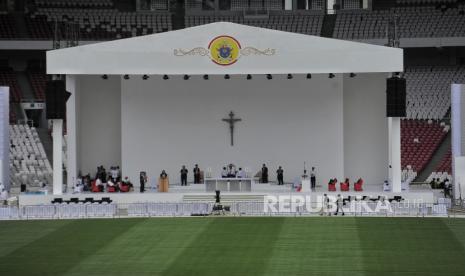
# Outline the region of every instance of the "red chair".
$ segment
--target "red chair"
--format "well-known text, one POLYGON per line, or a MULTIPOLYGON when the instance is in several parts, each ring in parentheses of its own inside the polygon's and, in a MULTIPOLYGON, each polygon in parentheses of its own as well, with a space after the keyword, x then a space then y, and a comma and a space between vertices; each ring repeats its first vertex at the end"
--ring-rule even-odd
POLYGON ((96 182, 95 180, 91 182, 91 192, 95 193, 100 192, 100 190, 98 186, 97 187, 96 182))
POLYGON ((336 182, 335 182, 331 181, 333 182, 328 183, 328 191, 336 191, 336 182))
POLYGON ((363 186, 363 181, 364 180, 360 179, 354 184, 354 190, 357 191, 363 191, 362 184, 363 186))
POLYGON ((120 186, 120 192, 129 192, 130 188, 130 186, 128 185, 123 185, 122 183, 118 186, 120 186))
POLYGON ((349 191, 349 183, 343 182, 345 183, 340 183, 340 190, 343 191, 349 191))
POLYGON ((107 192, 112 193, 116 192, 116 187, 114 186, 107 186, 107 192))

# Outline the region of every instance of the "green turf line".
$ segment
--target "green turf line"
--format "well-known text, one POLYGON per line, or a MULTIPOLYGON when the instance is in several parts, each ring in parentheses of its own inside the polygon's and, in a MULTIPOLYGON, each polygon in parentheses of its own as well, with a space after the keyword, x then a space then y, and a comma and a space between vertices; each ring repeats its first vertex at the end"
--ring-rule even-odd
POLYGON ((323 217, 319 218, 286 218, 285 223, 283 225, 279 239, 275 244, 272 257, 267 268, 266 275, 338 275, 342 274, 359 275, 364 275, 363 266, 361 263, 362 258, 355 218, 349 217, 323 217))
POLYGON ((16 250, 45 236, 50 233, 67 224, 73 221, 65 220, 57 221, 53 223, 47 220, 38 220, 33 223, 34 227, 31 227, 32 224, 28 221, 0 221, 0 258, 7 255, 16 250))
MULTIPOLYGON (((80 220, 72 221, 63 225, 52 232, 0 258, 0 275, 61 275, 78 262, 92 254, 107 243, 121 235, 142 220, 128 219, 108 220, 80 220)), ((43 229, 38 227, 37 222, 28 222, 28 226, 40 233, 43 229)), ((48 224, 62 224, 62 221, 49 221, 48 224)), ((21 239, 20 235, 14 238, 21 239)))
POLYGON ((211 217, 196 218, 159 218, 80 220, 24 221, 0 223, 0 252, 6 252, 0 259, 0 275, 122 275, 258 275, 465 275, 465 219, 413 218, 316 217, 311 218, 275 217, 237 217, 233 218, 211 217))
POLYGON ((158 218, 156 219, 148 219, 143 222, 138 224, 117 238, 108 243, 93 254, 68 271, 65 275, 161 275, 163 271, 179 258, 185 248, 187 248, 210 224, 212 220, 204 218, 158 218))
POLYGON ((284 218, 212 218, 209 227, 190 244, 184 249, 182 254, 164 272, 165 275, 262 275, 265 270, 272 253, 275 242, 278 240, 282 225, 285 220, 284 218))
POLYGON ((363 261, 365 269, 369 274, 384 275, 464 275, 465 271, 465 267, 464 248, 455 236, 445 224, 443 219, 429 218, 367 218, 357 220, 359 233, 363 255, 363 261))

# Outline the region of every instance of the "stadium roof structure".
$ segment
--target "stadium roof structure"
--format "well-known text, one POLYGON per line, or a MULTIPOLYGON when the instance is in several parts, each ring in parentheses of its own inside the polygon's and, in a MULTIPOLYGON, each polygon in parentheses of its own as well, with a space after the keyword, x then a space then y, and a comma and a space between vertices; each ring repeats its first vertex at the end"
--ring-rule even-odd
POLYGON ((344 73, 396 72, 403 71, 403 50, 401 49, 293 33, 224 22, 218 22, 174 31, 56 50, 47 51, 47 74, 96 75, 144 75, 159 75, 244 74, 271 74, 344 73))

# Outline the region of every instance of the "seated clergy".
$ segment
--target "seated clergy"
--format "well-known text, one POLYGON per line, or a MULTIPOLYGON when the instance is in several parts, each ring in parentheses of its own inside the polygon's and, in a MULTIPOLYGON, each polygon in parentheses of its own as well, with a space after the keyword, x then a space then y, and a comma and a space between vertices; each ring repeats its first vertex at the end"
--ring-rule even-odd
POLYGON ((222 179, 223 178, 227 178, 228 176, 228 172, 226 168, 227 167, 223 167, 221 174, 222 179))
POLYGON ((241 169, 243 168, 239 168, 239 172, 238 170, 236 177, 239 178, 246 178, 246 174, 244 170, 241 169))
POLYGON ((115 185, 116 184, 112 181, 112 177, 109 177, 107 181, 107 185, 110 187, 114 187, 115 185))

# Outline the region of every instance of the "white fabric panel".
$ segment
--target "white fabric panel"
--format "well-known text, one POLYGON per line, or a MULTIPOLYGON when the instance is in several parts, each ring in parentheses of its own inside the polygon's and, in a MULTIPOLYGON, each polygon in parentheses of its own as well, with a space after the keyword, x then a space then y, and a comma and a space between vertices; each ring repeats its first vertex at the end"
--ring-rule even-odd
POLYGON ((78 83, 76 96, 79 103, 77 107, 79 119, 76 121, 79 123, 77 136, 79 169, 84 173, 95 173, 97 166, 102 165, 107 169, 113 165, 121 165, 121 78, 118 76, 112 76, 105 80, 98 76, 78 76, 76 82, 78 83))
POLYGON ((51 51, 47 52, 47 74, 192 74, 253 74, 322 73, 379 72, 403 71, 403 50, 399 49, 373 45, 279 31, 224 22, 220 22, 174 31, 125 39, 51 51), (277 52, 273 55, 256 55, 240 56, 235 64, 227 66, 221 66, 212 62, 209 56, 189 55, 180 57, 173 54, 175 49, 191 50, 198 47, 207 48, 211 40, 220 35, 226 35, 231 36, 238 40, 242 47, 253 47, 259 50, 273 49, 277 52))
POLYGON ((128 80, 122 80, 122 151, 123 173, 136 181, 140 170, 147 171, 150 177, 157 177, 163 168, 170 174, 170 182, 179 182, 179 171, 182 164, 188 165, 189 179, 192 180, 192 167, 197 162, 204 171, 208 167, 212 168, 213 177, 218 175, 222 166, 231 162, 243 168, 250 168, 254 175, 264 162, 269 166, 271 181, 276 179, 275 173, 277 166, 282 165, 285 171, 285 181, 291 181, 302 173, 304 160, 308 166, 316 165, 317 169, 317 178, 320 183, 334 177, 341 179, 343 175, 343 124, 342 77, 338 75, 330 80, 327 75, 315 75, 309 80, 300 75, 289 81, 285 76, 278 76, 269 81, 261 74, 247 81, 242 77, 234 76, 228 81, 219 76, 211 76, 209 80, 204 80, 199 76, 186 81, 179 77, 173 77, 166 81, 153 77, 145 81, 135 78, 128 80), (235 147, 230 146, 229 126, 220 120, 226 117, 232 109, 243 121, 236 124, 235 147))
POLYGON ((345 176, 355 180, 361 177, 368 183, 381 185, 387 178, 388 166, 388 133, 386 113, 386 78, 388 77, 386 73, 380 73, 376 74, 360 74, 353 78, 345 74, 344 78, 344 164, 345 176))

